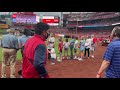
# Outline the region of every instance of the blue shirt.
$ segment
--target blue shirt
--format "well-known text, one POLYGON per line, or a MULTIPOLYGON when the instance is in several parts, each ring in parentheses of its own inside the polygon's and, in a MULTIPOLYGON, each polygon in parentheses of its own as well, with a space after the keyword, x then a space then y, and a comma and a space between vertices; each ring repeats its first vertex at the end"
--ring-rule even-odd
POLYGON ((81 40, 80 43, 80 50, 84 50, 85 48, 85 40, 81 40))
POLYGON ((106 76, 106 78, 120 78, 120 39, 116 39, 114 40, 109 44, 103 57, 103 60, 106 60, 110 62, 110 64, 106 70, 106 74, 105 72, 106 76))
POLYGON ((71 39, 70 42, 70 47, 74 47, 75 40, 73 39, 71 39))
POLYGON ((18 41, 17 37, 12 34, 5 34, 7 35, 3 35, 1 42, 1 46, 3 47, 12 48, 18 49, 18 41))
POLYGON ((23 47, 26 42, 30 37, 30 36, 23 35, 18 38, 18 43, 20 43, 23 47))

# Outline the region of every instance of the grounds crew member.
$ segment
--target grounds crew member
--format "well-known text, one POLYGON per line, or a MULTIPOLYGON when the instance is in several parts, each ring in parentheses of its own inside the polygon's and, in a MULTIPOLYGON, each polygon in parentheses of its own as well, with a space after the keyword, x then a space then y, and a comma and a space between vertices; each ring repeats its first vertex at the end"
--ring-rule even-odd
POLYGON ((3 35, 1 43, 1 47, 3 48, 2 51, 2 63, 1 74, 1 78, 6 78, 6 68, 7 64, 10 65, 10 76, 11 78, 15 78, 15 69, 16 55, 18 48, 18 40, 14 34, 15 30, 9 29, 7 30, 8 34, 4 35, 3 35))
POLYGON ((47 50, 45 42, 48 37, 48 35, 47 31, 50 27, 46 24, 41 22, 39 24, 38 22, 35 26, 35 35, 29 39, 27 41, 24 46, 23 55, 22 71, 22 78, 49 78, 48 72, 46 71, 45 66, 47 58, 47 50))

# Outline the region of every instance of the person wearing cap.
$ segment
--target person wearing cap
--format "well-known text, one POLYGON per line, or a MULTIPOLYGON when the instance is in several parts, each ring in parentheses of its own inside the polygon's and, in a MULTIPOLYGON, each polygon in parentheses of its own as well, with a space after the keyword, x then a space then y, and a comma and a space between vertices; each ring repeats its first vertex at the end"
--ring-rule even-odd
POLYGON ((18 38, 18 44, 20 50, 21 48, 21 54, 22 54, 24 46, 26 42, 31 36, 30 34, 31 34, 29 30, 25 28, 26 29, 22 30, 21 34, 23 35, 19 37, 18 38))
MULTIPOLYGON (((21 52, 23 58, 23 52, 24 46, 26 42, 31 36, 30 37, 31 33, 30 30, 29 30, 25 28, 26 29, 22 30, 21 34, 22 32, 22 36, 18 37, 18 45, 20 50, 21 48, 21 52)), ((18 72, 18 73, 20 76, 20 78, 22 74, 22 70, 21 68, 18 72)))
POLYGON ((2 63, 1 74, 1 78, 6 78, 6 66, 8 65, 9 66, 10 64, 10 78, 15 78, 15 69, 16 55, 18 48, 18 40, 14 34, 15 31, 11 29, 9 29, 7 30, 8 34, 2 36, 1 43, 1 47, 3 48, 2 51, 2 63))
POLYGON ((112 30, 111 37, 113 39, 112 42, 109 43, 107 48, 103 56, 103 61, 99 70, 96 76, 96 78, 101 78, 102 73, 105 71, 105 78, 120 78, 120 27, 118 26, 117 26, 112 30))
POLYGON ((40 22, 41 23, 37 23, 35 26, 35 32, 34 36, 27 40, 27 41, 24 46, 23 55, 22 71, 22 78, 49 78, 48 72, 47 71, 45 67, 46 61, 48 59, 47 54, 47 50, 45 42, 48 37, 47 29, 48 30, 50 28, 49 25, 48 25, 44 23, 40 22))

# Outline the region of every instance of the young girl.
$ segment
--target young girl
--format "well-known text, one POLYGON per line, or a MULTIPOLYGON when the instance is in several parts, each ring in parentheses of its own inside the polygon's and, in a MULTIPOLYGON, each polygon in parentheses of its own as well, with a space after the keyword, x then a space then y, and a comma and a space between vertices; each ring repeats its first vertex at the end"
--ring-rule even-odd
POLYGON ((64 58, 62 59, 67 58, 68 60, 68 50, 70 43, 68 42, 68 38, 66 38, 64 44, 64 58))
POLYGON ((78 60, 83 60, 83 57, 85 49, 85 41, 84 36, 83 36, 80 41, 80 52, 78 60))
POLYGON ((74 59, 77 59, 78 57, 77 51, 78 47, 78 37, 75 37, 76 41, 75 39, 74 50, 74 59))
POLYGON ((58 61, 61 62, 62 60, 62 51, 63 45, 62 38, 59 39, 58 49, 59 53, 59 57, 58 61))
POLYGON ((84 56, 86 57, 87 52, 88 53, 88 57, 87 58, 91 57, 90 56, 90 54, 91 42, 90 36, 88 36, 87 40, 86 38, 85 47, 85 51, 84 56))
POLYGON ((47 51, 51 54, 51 59, 52 63, 50 64, 54 65, 55 63, 54 59, 55 60, 56 59, 56 55, 54 47, 54 46, 53 44, 51 51, 47 51))

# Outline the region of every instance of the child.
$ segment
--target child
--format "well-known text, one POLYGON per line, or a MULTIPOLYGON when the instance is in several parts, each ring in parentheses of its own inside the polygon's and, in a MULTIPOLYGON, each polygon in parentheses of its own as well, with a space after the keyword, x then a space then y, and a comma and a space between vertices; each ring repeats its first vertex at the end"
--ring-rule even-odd
POLYGON ((74 59, 77 59, 78 57, 77 53, 78 45, 78 37, 74 38, 77 40, 75 40, 74 49, 74 59))
POLYGON ((87 40, 86 38, 85 47, 85 51, 84 55, 86 58, 86 53, 88 53, 88 59, 90 57, 90 53, 91 43, 92 39, 91 41, 90 36, 88 36, 87 40))
POLYGON ((91 53, 91 57, 94 58, 94 54, 96 43, 97 40, 95 36, 93 35, 91 35, 91 41, 92 39, 91 44, 91 48, 90 49, 91 53))
POLYGON ((73 51, 75 40, 74 41, 74 37, 73 35, 70 41, 70 58, 72 61, 73 57, 73 51))
POLYGON ((52 63, 50 64, 54 65, 55 63, 54 59, 55 60, 56 59, 56 55, 54 47, 54 46, 53 44, 51 51, 48 52, 51 54, 51 59, 52 63))
POLYGON ((57 60, 61 62, 62 60, 62 50, 63 46, 62 37, 61 39, 60 37, 58 46, 59 56, 59 60, 57 60))
POLYGON ((68 50, 70 43, 69 44, 68 39, 67 37, 64 43, 64 58, 62 59, 67 58, 68 60, 68 50))
POLYGON ((79 61, 83 60, 83 57, 85 49, 85 40, 83 35, 80 41, 80 48, 79 46, 80 50, 79 54, 80 52, 78 60, 81 60, 79 61))

